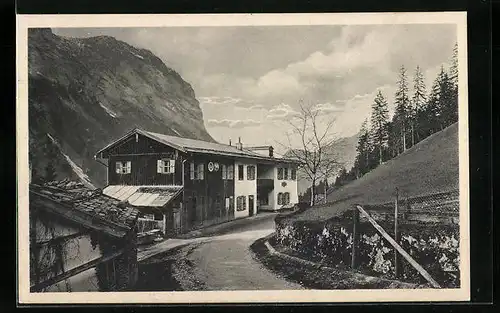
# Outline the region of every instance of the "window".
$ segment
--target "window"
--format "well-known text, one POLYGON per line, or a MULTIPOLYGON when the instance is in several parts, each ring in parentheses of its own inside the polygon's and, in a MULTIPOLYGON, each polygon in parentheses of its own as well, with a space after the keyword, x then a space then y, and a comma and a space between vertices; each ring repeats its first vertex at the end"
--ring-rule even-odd
POLYGON ((288 180, 288 168, 284 168, 284 180, 288 180))
POLYGON ((237 199, 237 211, 242 211, 246 210, 246 196, 238 196, 237 199))
POLYGON ((199 164, 195 166, 195 164, 196 163, 192 162, 190 164, 190 179, 193 180, 203 180, 204 178, 204 164, 199 164))
POLYGON ((230 165, 228 166, 223 164, 222 167, 222 179, 227 180, 232 180, 234 176, 234 169, 232 165, 230 165))
POLYGON ((256 168, 255 166, 247 166, 247 180, 255 180, 256 168))
POLYGON ((289 192, 285 192, 283 195, 283 204, 286 205, 290 203, 290 194, 289 192))
POLYGON ((196 175, 198 180, 203 180, 204 178, 204 164, 198 164, 197 169, 197 175, 196 175))
POLYGON ((131 172, 131 161, 126 161, 124 162, 116 162, 116 173, 119 174, 130 174, 131 172))
POLYGON ((195 170, 195 166, 194 162, 191 162, 190 165, 190 179, 193 180, 195 179, 195 174, 196 176, 195 170))
POLYGON ((162 159, 157 161, 157 173, 166 174, 173 174, 175 171, 175 160, 171 159, 162 159))
POLYGON ((244 166, 242 165, 238 165, 238 179, 240 180, 244 180, 244 166))
POLYGON ((278 177, 278 180, 283 180, 283 168, 278 168, 278 175, 277 173, 278 177))
POLYGON ((278 205, 283 205, 283 193, 279 192, 277 198, 278 198, 277 201, 278 205))
POLYGON ((296 180, 296 170, 297 169, 293 168, 291 170, 291 180, 296 180))

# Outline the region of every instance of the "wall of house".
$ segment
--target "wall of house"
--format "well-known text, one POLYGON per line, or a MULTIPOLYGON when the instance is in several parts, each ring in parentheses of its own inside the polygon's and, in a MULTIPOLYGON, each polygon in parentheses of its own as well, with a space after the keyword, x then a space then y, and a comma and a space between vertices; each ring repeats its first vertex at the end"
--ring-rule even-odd
POLYGON ((276 210, 280 209, 282 205, 278 204, 278 194, 288 192, 290 193, 290 203, 298 203, 298 190, 297 179, 293 180, 290 177, 290 170, 293 165, 278 165, 274 167, 274 177, 275 181, 274 185, 274 189, 272 192, 273 205, 273 209, 276 210), (288 180, 283 180, 285 179, 278 180, 278 168, 289 167, 289 175, 288 180))
POLYGON ((247 175, 247 166, 256 166, 256 178, 258 173, 257 162, 239 160, 235 162, 235 198, 235 218, 246 217, 250 215, 249 208, 249 196, 253 196, 254 202, 253 213, 256 214, 257 202, 257 179, 252 180, 248 180, 247 175), (237 206, 237 200, 238 196, 246 196, 246 206, 244 210, 238 211, 237 206), (243 180, 239 180, 239 166, 243 164, 243 180))
POLYGON ((53 292, 62 291, 92 291, 121 290, 133 286, 137 280, 137 268, 136 233, 132 230, 126 239, 120 242, 112 240, 107 243, 107 248, 103 247, 103 236, 98 236, 94 233, 76 226, 60 217, 46 212, 31 205, 30 210, 30 285, 36 285, 70 270, 77 268, 106 255, 113 252, 113 245, 119 249, 125 247, 125 253, 114 259, 107 262, 115 262, 115 266, 104 271, 99 269, 103 264, 88 269, 64 280, 37 291, 53 292), (109 284, 112 279, 119 282, 119 284, 109 284), (103 280, 103 277, 108 277, 109 281, 103 280))
POLYGON ((182 154, 172 148, 159 143, 147 137, 141 135, 133 136, 127 140, 110 150, 106 155, 108 158, 108 185, 182 185, 181 165, 182 161, 182 154), (174 174, 167 174, 157 173, 157 161, 162 158, 175 159, 176 161, 174 174), (122 162, 131 161, 131 174, 120 174, 116 173, 116 162, 122 162))
POLYGON ((203 155, 199 154, 188 157, 185 163, 184 184, 184 194, 183 209, 181 210, 182 230, 183 232, 213 224, 231 220, 235 218, 234 207, 234 193, 235 187, 233 179, 222 179, 222 164, 227 166, 235 164, 233 160, 216 155, 203 155), (204 176, 203 180, 195 179, 191 180, 190 165, 194 161, 196 171, 198 164, 203 164, 204 172, 204 176), (219 167, 210 172, 208 166, 209 162, 218 163, 219 167), (230 208, 226 208, 226 198, 230 199, 231 203, 230 208))

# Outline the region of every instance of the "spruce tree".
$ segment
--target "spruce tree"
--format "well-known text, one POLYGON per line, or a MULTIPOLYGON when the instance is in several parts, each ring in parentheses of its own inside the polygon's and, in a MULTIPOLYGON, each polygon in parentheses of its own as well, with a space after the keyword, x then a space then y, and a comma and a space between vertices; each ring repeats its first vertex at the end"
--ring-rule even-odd
POLYGON ((439 99, 440 119, 440 125, 442 129, 452 124, 458 120, 458 109, 454 93, 454 89, 453 84, 448 74, 442 66, 439 76, 439 99))
POLYGON ((458 66, 459 68, 458 59, 458 45, 459 44, 455 43, 453 51, 451 60, 451 64, 448 75, 449 81, 450 86, 451 84, 450 105, 450 112, 449 120, 450 124, 458 120, 458 95, 459 85, 458 87, 459 79, 459 73, 458 66))
POLYGON ((356 177, 358 178, 364 174, 369 171, 369 160, 370 148, 368 124, 368 120, 365 120, 361 126, 360 132, 356 149, 357 153, 354 166, 357 173, 356 177))
POLYGON ((401 66, 399 76, 398 84, 398 88, 395 95, 395 103, 396 107, 393 122, 394 120, 394 130, 401 137, 401 142, 400 140, 402 151, 405 151, 407 148, 406 142, 408 134, 409 118, 408 119, 410 102, 409 97, 408 81, 407 76, 407 72, 404 66, 401 66))
POLYGON ((458 89, 458 45, 459 44, 455 43, 451 59, 451 63, 449 71, 449 78, 454 89, 458 89))
POLYGON ((420 121, 420 119, 425 116, 421 113, 424 111, 427 98, 426 93, 426 88, 423 74, 419 66, 417 66, 415 71, 414 80, 414 93, 412 99, 411 125, 412 145, 421 140, 419 134, 421 130, 422 125, 426 121, 420 121))
POLYGON ((388 105, 386 100, 380 90, 379 90, 376 96, 372 105, 371 122, 371 133, 373 145, 374 149, 376 149, 378 153, 378 164, 381 164, 383 161, 383 151, 387 145, 388 139, 387 125, 388 123, 388 105))

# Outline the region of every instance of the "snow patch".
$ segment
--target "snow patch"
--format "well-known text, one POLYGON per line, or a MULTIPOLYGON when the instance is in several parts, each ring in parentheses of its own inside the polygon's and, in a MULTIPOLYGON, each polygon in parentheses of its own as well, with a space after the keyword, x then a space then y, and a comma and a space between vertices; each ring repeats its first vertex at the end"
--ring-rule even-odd
POLYGON ((112 118, 116 118, 117 116, 117 114, 107 107, 103 105, 103 104, 99 102, 99 105, 105 110, 107 114, 111 116, 112 118))
POLYGON ((59 152, 63 155, 68 163, 71 167, 74 172, 86 186, 91 188, 95 188, 95 186, 91 183, 90 179, 84 172, 76 163, 72 161, 70 157, 63 152, 60 146, 56 140, 48 133, 47 134, 47 135, 54 145, 58 148, 59 152))
POLYGON ((143 59, 144 59, 144 57, 134 53, 131 53, 138 58, 143 59))

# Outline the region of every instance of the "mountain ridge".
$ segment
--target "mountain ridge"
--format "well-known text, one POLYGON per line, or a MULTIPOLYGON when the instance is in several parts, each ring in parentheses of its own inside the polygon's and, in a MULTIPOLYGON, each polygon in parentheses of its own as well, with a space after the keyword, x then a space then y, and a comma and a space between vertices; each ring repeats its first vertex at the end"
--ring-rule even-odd
POLYGON ((136 127, 165 134, 215 142, 204 126, 203 113, 191 85, 149 50, 136 48, 111 36, 101 36, 85 38, 61 37, 46 29, 29 29, 28 34, 28 47, 29 125, 30 163, 35 173, 42 176, 48 163, 51 159, 56 171, 56 178, 82 178, 73 171, 75 165, 83 170, 95 186, 105 186, 106 169, 93 158, 94 153, 114 139, 136 127), (70 166, 68 158, 75 163, 70 166))

